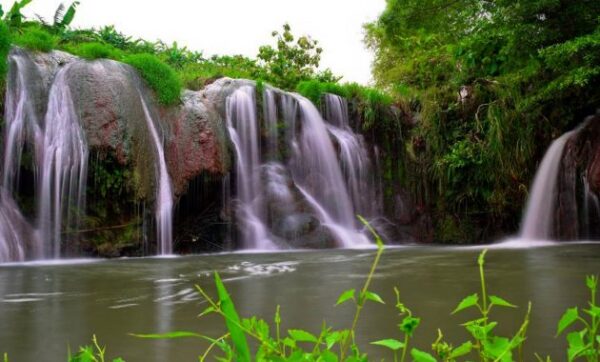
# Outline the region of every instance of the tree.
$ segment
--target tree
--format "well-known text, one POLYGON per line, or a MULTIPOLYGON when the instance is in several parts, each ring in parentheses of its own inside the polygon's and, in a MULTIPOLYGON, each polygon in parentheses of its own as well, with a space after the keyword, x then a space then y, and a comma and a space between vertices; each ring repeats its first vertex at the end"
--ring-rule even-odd
POLYGON ((294 89, 299 82, 315 78, 325 81, 335 81, 339 80, 328 70, 322 73, 318 73, 318 69, 323 49, 318 46, 318 41, 308 36, 301 36, 297 38, 292 34, 290 24, 283 24, 283 32, 273 31, 272 35, 276 40, 276 47, 269 45, 264 45, 259 48, 259 52, 257 56, 261 64, 265 69, 265 81, 284 89, 290 90, 294 89))

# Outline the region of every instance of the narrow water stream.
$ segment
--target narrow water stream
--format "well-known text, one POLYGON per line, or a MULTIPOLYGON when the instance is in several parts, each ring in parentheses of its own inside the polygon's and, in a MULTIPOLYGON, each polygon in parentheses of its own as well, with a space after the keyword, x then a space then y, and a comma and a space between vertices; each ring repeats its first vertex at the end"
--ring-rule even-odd
MULTIPOLYGON (((191 330, 217 337, 223 333, 223 323, 216 317, 196 318, 205 306, 194 290, 194 283, 203 286, 210 293, 214 293, 211 273, 214 269, 221 273, 242 315, 256 314, 271 321, 276 307, 280 305, 285 328, 302 328, 316 333, 324 319, 336 328, 346 327, 354 313, 350 305, 333 307, 338 295, 344 290, 361 286, 374 256, 374 250, 330 250, 324 251, 262 254, 230 254, 169 258, 153 258, 58 264, 0 265, 0 326, 11 326, 0 328, 0 351, 7 351, 12 361, 66 360, 67 348, 87 343, 95 332, 112 356, 120 355, 128 361, 194 361, 206 346, 194 340, 155 341, 138 339, 127 334, 191 330)), ((468 312, 453 316, 449 314, 462 298, 477 291, 479 286, 476 260, 479 248, 407 247, 386 250, 372 287, 387 301, 386 305, 368 305, 359 326, 359 340, 374 361, 385 355, 384 351, 367 343, 377 339, 397 336, 397 321, 393 297, 393 287, 398 286, 403 300, 423 321, 415 336, 415 343, 422 349, 429 349, 439 326, 455 345, 467 336, 458 325, 474 316, 468 312)), ((499 333, 515 332, 526 311, 527 301, 533 301, 533 313, 525 353, 531 357, 533 351, 563 360, 564 338, 555 339, 556 323, 566 308, 586 302, 585 274, 600 273, 600 244, 563 244, 540 248, 518 249, 492 249, 488 254, 486 267, 490 293, 499 295, 518 305, 518 309, 495 314, 500 321, 499 333)))

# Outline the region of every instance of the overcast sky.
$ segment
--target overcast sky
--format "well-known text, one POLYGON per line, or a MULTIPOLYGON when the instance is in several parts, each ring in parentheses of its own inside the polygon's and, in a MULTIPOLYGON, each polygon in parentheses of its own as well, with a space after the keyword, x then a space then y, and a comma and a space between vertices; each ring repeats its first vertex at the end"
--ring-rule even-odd
MULTIPOLYGON (((344 76, 344 80, 368 83, 371 79, 370 69, 372 54, 363 45, 363 24, 376 18, 385 7, 385 0, 170 0, 166 1, 136 0, 82 0, 73 25, 77 27, 100 27, 106 25, 115 25, 119 31, 131 36, 154 40, 161 39, 168 43, 175 41, 191 49, 202 51, 206 56, 214 54, 241 54, 255 58, 259 45, 272 43, 271 30, 280 29, 284 22, 288 22, 296 35, 308 34, 320 42, 324 50, 321 68, 329 67, 337 74, 344 76)), ((27 16, 38 14, 47 19, 51 20, 61 0, 34 0, 23 13, 27 16)), ((12 5, 13 0, 0 0, 5 11, 12 5)))

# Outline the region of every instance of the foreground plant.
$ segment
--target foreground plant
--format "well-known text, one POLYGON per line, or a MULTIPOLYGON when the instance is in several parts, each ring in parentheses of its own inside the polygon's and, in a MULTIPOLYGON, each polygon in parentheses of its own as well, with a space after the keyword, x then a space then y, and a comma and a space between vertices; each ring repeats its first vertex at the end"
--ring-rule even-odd
POLYGON ((471 335, 473 339, 466 342, 455 348, 443 341, 442 331, 438 331, 439 336, 432 346, 437 355, 444 361, 453 361, 457 358, 470 354, 472 350, 477 352, 481 361, 511 361, 515 360, 513 352, 518 351, 518 360, 523 360, 521 350, 526 337, 526 333, 529 322, 531 310, 530 302, 524 320, 519 329, 512 338, 494 335, 494 330, 499 323, 490 319, 490 313, 494 307, 516 308, 515 305, 496 295, 488 295, 484 269, 486 249, 478 256, 478 261, 481 291, 466 297, 459 304, 451 314, 455 314, 467 309, 476 308, 480 314, 478 318, 467 321, 462 324, 471 335))
MULTIPOLYGON (((80 347, 78 352, 73 357, 69 352, 68 362, 106 362, 110 361, 105 357, 106 351, 106 347, 101 347, 95 334, 92 338, 93 345, 80 347)), ((117 358, 112 360, 112 362, 125 362, 122 358, 117 358)))
POLYGON ((567 335, 568 348, 567 355, 568 361, 580 360, 595 361, 599 361, 600 349, 600 335, 598 335, 600 324, 600 308, 596 303, 598 280, 598 276, 586 276, 586 285, 590 292, 590 299, 588 302, 588 309, 583 309, 581 316, 577 307, 569 308, 561 318, 558 324, 556 337, 558 336, 568 328, 575 324, 579 325, 580 330, 572 332, 567 335))

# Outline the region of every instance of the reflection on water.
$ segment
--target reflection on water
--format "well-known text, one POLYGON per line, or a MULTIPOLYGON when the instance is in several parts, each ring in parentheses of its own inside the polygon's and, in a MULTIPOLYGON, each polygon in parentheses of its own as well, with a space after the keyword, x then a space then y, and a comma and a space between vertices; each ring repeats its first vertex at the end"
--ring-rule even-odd
MULTIPOLYGON (((190 330, 213 336, 224 334, 223 324, 217 316, 196 317, 205 307, 205 303, 196 293, 194 285, 199 284, 209 293, 216 294, 212 284, 212 270, 219 271, 243 316, 255 314, 271 322, 277 305, 281 305, 284 328, 301 328, 316 332, 324 320, 335 328, 347 328, 354 313, 351 305, 333 306, 342 290, 360 287, 372 262, 374 250, 331 250, 326 251, 259 254, 227 254, 174 258, 129 259, 89 263, 18 265, 0 266, 0 351, 7 351, 13 361, 66 360, 67 348, 89 343, 92 334, 96 334, 112 355, 122 356, 128 361, 194 361, 206 346, 195 340, 156 341, 134 338, 129 333, 158 333, 176 330, 190 330)), ((428 350, 439 326, 455 345, 467 336, 458 324, 474 316, 467 312, 461 315, 449 315, 459 300, 477 291, 479 286, 476 259, 479 249, 412 247, 386 250, 371 287, 389 302, 385 305, 367 305, 359 325, 360 341, 374 359, 383 356, 384 351, 367 344, 373 340, 397 336, 397 321, 393 303, 393 287, 398 286, 403 300, 423 321, 415 337, 416 346, 428 350)), ((563 359, 564 341, 553 338, 557 322, 565 308, 585 303, 587 295, 583 280, 586 274, 599 273, 600 244, 564 244, 532 249, 495 249, 488 252, 486 269, 490 291, 504 297, 521 307, 515 310, 498 310, 496 316, 501 322, 498 332, 507 334, 516 331, 522 320, 528 300, 533 302, 532 324, 529 330, 526 353, 551 354, 555 360, 563 359)))

